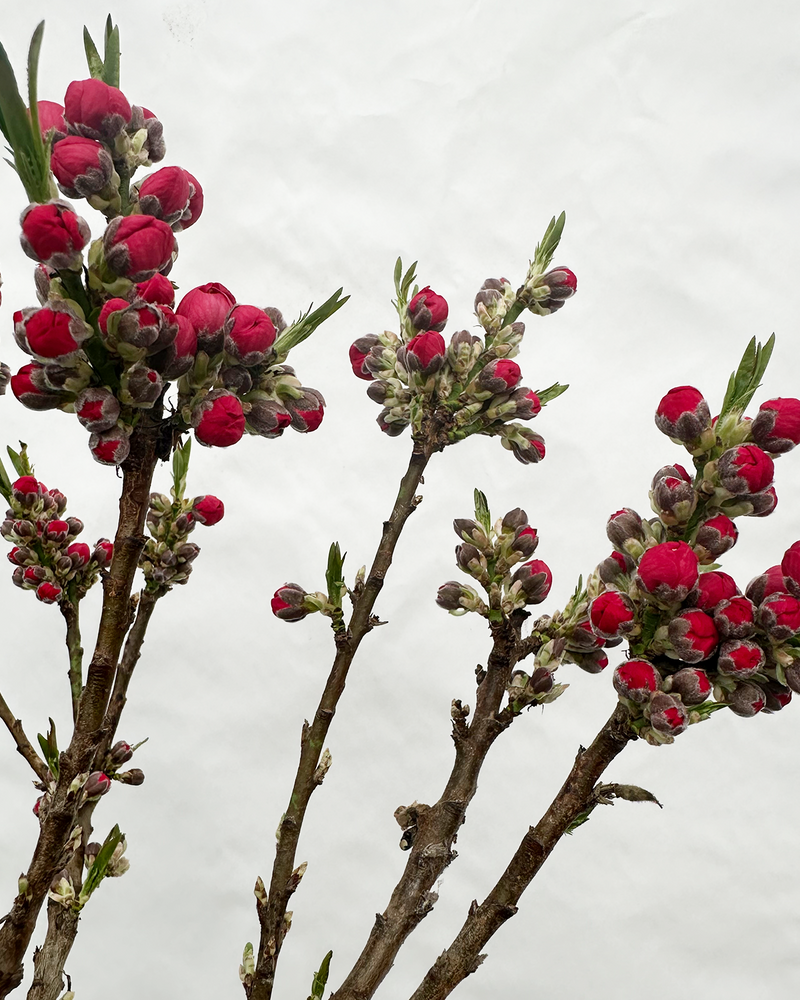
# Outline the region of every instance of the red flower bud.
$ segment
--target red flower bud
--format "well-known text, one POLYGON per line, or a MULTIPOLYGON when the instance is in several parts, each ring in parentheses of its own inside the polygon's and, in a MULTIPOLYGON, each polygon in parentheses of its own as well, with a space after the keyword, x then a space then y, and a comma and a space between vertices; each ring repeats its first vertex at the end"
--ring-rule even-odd
POLYGON ((506 359, 498 359, 490 362, 483 368, 478 377, 478 384, 482 389, 496 394, 508 392, 514 389, 521 379, 521 371, 516 362, 506 359))
POLYGON ((726 450, 718 460, 718 472, 721 485, 733 495, 757 492, 763 490, 771 484, 774 474, 774 462, 758 445, 746 444, 726 450))
POLYGON ((113 161, 107 147, 96 140, 79 136, 69 135, 54 147, 51 154, 51 168, 61 190, 67 197, 74 198, 80 197, 87 198, 102 191, 111 182, 114 171, 113 161))
POLYGON ((745 596, 736 596, 732 598, 721 601, 714 610, 713 616, 715 625, 722 639, 741 639, 752 635, 755 630, 755 605, 745 596))
POLYGON ((175 289, 172 283, 165 275, 158 273, 151 278, 136 284, 134 290, 136 298, 140 298, 149 303, 173 307, 175 299, 175 289))
POLYGON ((514 539, 511 545, 511 549, 515 552, 520 554, 523 558, 527 558, 533 554, 538 544, 538 533, 536 529, 527 524, 515 529, 514 539))
POLYGON ((698 609, 692 609, 683 612, 672 619, 668 626, 669 641, 675 654, 682 660, 689 663, 696 663, 706 659, 713 654, 719 643, 719 636, 713 620, 709 615, 698 609))
POLYGON ((800 400, 793 398, 778 398, 767 401, 760 406, 759 411, 751 426, 751 433, 754 441, 767 452, 774 454, 786 453, 800 443, 800 400))
POLYGON ((91 552, 90 548, 86 543, 80 542, 75 542, 68 546, 66 553, 70 558, 74 568, 78 569, 82 568, 88 564, 91 558, 91 552))
POLYGON ((701 523, 696 533, 694 548, 701 564, 709 564, 715 561, 735 544, 738 538, 738 530, 734 522, 724 514, 719 514, 701 523))
POLYGON ((44 484, 39 482, 32 476, 22 476, 15 481, 12 485, 12 492, 15 499, 24 504, 31 505, 41 496, 48 492, 44 484))
POLYGON ((118 216, 111 220, 103 236, 103 241, 106 263, 117 274, 136 282, 144 281, 163 269, 171 262, 176 245, 172 230, 165 222, 148 215, 118 216))
POLYGON ((188 318, 192 323, 198 338, 199 347, 211 355, 222 350, 226 318, 236 301, 232 293, 220 283, 212 282, 192 289, 184 295, 176 309, 176 314, 188 318))
POLYGON ((623 549, 625 542, 629 539, 644 541, 644 531, 642 527, 642 519, 635 510, 624 508, 610 515, 606 525, 606 535, 616 548, 623 549))
POLYGON ((781 571, 784 579, 785 589, 795 596, 800 597, 800 540, 790 546, 784 554, 781 564, 781 571))
POLYGON ((613 677, 613 684, 615 689, 621 697, 626 698, 638 704, 646 704, 655 692, 659 691, 662 679, 660 674, 650 662, 640 659, 633 659, 625 662, 616 668, 613 677))
POLYGON ((98 79, 91 79, 72 82, 67 89, 64 102, 65 106, 64 117, 80 135, 95 139, 113 139, 122 132, 131 119, 131 107, 122 92, 98 79))
POLYGON ((778 566, 774 566, 749 582, 745 592, 747 597, 756 605, 761 604, 765 597, 773 593, 782 592, 787 590, 782 569, 778 566))
POLYGON ((267 438, 276 438, 282 435, 283 431, 291 424, 292 416, 280 402, 271 399, 263 400, 251 400, 250 410, 246 417, 247 425, 251 432, 267 438))
POLYGON ((65 521, 58 519, 54 519, 46 523, 42 531, 42 536, 43 540, 57 543, 61 543, 65 541, 70 532, 70 525, 65 521))
POLYGON ((189 202, 180 219, 173 227, 176 232, 184 230, 193 225, 199 218, 202 212, 204 203, 204 199, 202 187, 194 176, 187 171, 184 171, 189 181, 190 195, 189 202))
POLYGON ((698 574, 698 558, 686 543, 679 541, 669 541, 657 545, 645 551, 639 563, 637 574, 637 582, 641 589, 661 603, 673 604, 682 602, 697 582, 698 574))
POLYGON ((658 481, 651 491, 651 496, 653 507, 664 524, 671 526, 679 524, 684 524, 689 520, 697 505, 699 495, 692 485, 681 478, 670 476, 666 476, 658 481))
POLYGON ((75 401, 75 413, 80 423, 91 433, 99 433, 109 430, 115 426, 120 413, 120 404, 115 395, 108 389, 104 387, 91 387, 82 391, 75 401))
POLYGON ((751 677, 762 669, 765 663, 765 653, 761 646, 754 641, 741 639, 733 639, 722 644, 717 662, 717 669, 720 674, 744 680, 751 677))
POLYGON ((800 632, 800 600, 791 594, 777 592, 769 595, 762 601, 757 611, 758 625, 774 639, 781 641, 791 638, 800 632))
POLYGON ((41 411, 57 408, 69 397, 60 392, 52 390, 47 384, 44 372, 44 368, 39 362, 31 362, 21 368, 19 372, 10 378, 10 383, 13 394, 23 405, 32 410, 41 411))
POLYGON ((163 167, 147 177, 137 186, 139 209, 143 214, 153 216, 165 222, 171 226, 178 222, 189 205, 190 193, 190 185, 188 175, 184 169, 177 166, 163 167))
POLYGON ((552 574, 547 564, 540 560, 531 560, 518 568, 512 577, 512 583, 519 583, 526 599, 526 604, 539 604, 548 596, 552 583, 552 574))
POLYGON ((577 290, 577 276, 568 268, 561 266, 552 269, 538 279, 537 286, 547 286, 549 290, 549 295, 537 303, 540 308, 553 312, 562 307, 565 300, 574 295, 577 290))
POLYGON ((62 201, 52 201, 45 204, 29 205, 21 215, 21 244, 26 255, 52 269, 74 269, 80 265, 83 249, 90 237, 89 225, 74 212, 71 206, 62 201))
POLYGON ((424 375, 432 374, 441 368, 446 350, 445 342, 440 333, 431 330, 419 334, 398 350, 398 360, 410 371, 417 371, 424 375))
POLYGON ((726 699, 729 707, 733 712, 741 717, 749 718, 759 713, 766 706, 766 697, 762 689, 757 684, 749 683, 744 683, 737 686, 734 692, 726 699))
POLYGON ((704 702, 712 691, 712 684, 704 670, 696 667, 684 667, 671 676, 671 689, 673 693, 679 694, 684 705, 693 706, 704 702))
POLYGON ((535 392, 524 387, 520 387, 512 394, 511 398, 516 404, 516 409, 513 415, 514 419, 528 420, 538 415, 542 407, 539 397, 535 392))
POLYGON ((236 305, 230 310, 228 327, 225 339, 225 349, 228 355, 238 363, 247 367, 263 363, 267 356, 276 338, 276 330, 271 320, 261 308, 249 305, 236 305))
POLYGON ((93 771, 88 777, 84 785, 84 791, 86 798, 96 798, 106 793, 111 788, 111 780, 104 772, 98 771, 93 771))
POLYGON ((672 389, 662 399, 657 408, 655 419, 657 427, 664 433, 672 438, 687 444, 694 443, 711 424, 709 407, 699 390, 691 386, 680 386, 672 389))
POLYGON ((373 380, 376 376, 365 366, 365 362, 373 347, 380 344, 379 338, 375 335, 367 335, 356 340, 351 346, 349 350, 349 357, 352 369, 356 376, 365 380, 373 380))
POLYGON ((271 601, 272 613, 281 620, 293 622, 302 620, 310 613, 303 608, 303 603, 307 593, 298 585, 294 583, 288 583, 277 589, 271 601))
POLYGON ((37 102, 37 108, 40 130, 43 140, 46 140, 49 134, 54 145, 67 135, 67 127, 64 117, 64 107, 56 102, 42 100, 37 102))
POLYGON ((546 450, 543 438, 535 432, 525 427, 520 427, 517 432, 516 437, 509 442, 506 438, 502 439, 503 445, 509 447, 516 459, 523 464, 536 464, 545 457, 546 450), (528 444, 522 445, 516 438, 523 438, 528 444))
POLYGON ((628 596, 617 591, 607 590, 602 593, 592 601, 589 610, 589 614, 593 630, 605 639, 615 638, 629 632, 635 623, 636 614, 634 604, 628 596))
POLYGON ((49 581, 44 581, 37 586, 36 591, 36 596, 42 603, 51 604, 58 602, 63 592, 61 587, 49 581))
POLYGON ((440 332, 445 326, 448 315, 448 305, 445 299, 431 290, 428 285, 412 298, 408 305, 408 313, 413 325, 419 330, 440 332))
POLYGON ((192 504, 191 513, 193 518, 200 523, 209 526, 216 524, 224 517, 224 506, 223 502, 213 495, 204 495, 195 498, 192 504))
POLYGON ((35 356, 48 360, 65 361, 77 352, 91 332, 91 328, 75 314, 69 311, 69 307, 59 302, 40 308, 27 308, 14 314, 15 338, 20 346, 35 356))
POLYGON ((738 587, 731 576, 721 571, 711 571, 700 574, 697 584, 688 596, 687 603, 710 612, 723 600, 727 600, 739 594, 738 587))
POLYGON ((286 399, 285 405, 290 414, 291 426, 296 430, 302 433, 311 432, 318 428, 323 418, 325 402, 321 393, 313 389, 303 388, 303 396, 299 399, 286 399))
POLYGON ((97 563, 100 568, 104 568, 110 565, 113 555, 113 544, 109 539, 101 538, 98 541, 92 554, 92 559, 97 563))
POLYGON ((683 732, 689 724, 688 714, 682 702, 668 694, 657 692, 652 696, 649 706, 649 719, 651 727, 657 731, 673 737, 683 732))
POLYGON ((133 755, 133 751, 130 745, 124 741, 119 741, 114 744, 110 751, 110 756, 112 763, 116 766, 122 765, 131 759, 133 755))
POLYGON ((129 432, 117 424, 116 426, 106 431, 92 434, 89 440, 89 447, 95 460, 102 464, 118 466, 127 458, 130 450, 129 432))
POLYGON ((185 316, 175 314, 174 316, 177 327, 177 333, 174 342, 157 355, 151 357, 151 362, 161 373, 164 380, 176 379, 187 372, 192 367, 198 348, 197 334, 191 321, 185 316))
POLYGON ((239 441, 244 434, 245 426, 245 418, 240 400, 234 395, 222 390, 213 390, 194 411, 192 420, 196 438, 200 443, 207 446, 228 447, 239 441))

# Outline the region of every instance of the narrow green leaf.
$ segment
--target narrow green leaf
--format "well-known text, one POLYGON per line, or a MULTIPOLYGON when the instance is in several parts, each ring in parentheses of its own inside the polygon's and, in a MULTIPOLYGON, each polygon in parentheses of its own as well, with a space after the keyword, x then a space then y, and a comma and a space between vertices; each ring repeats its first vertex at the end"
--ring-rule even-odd
POLYGON ((418 262, 416 260, 408 269, 401 282, 401 294, 407 301, 409 290, 416 277, 416 267, 418 262))
POLYGON ((38 66, 44 30, 45 22, 41 21, 35 30, 32 39, 28 55, 28 106, 30 115, 32 139, 35 145, 39 147, 41 156, 44 151, 44 144, 41 136, 38 111, 38 86, 37 82, 38 76, 38 66))
POLYGON ((396 293, 399 297, 400 292, 402 273, 402 261, 401 257, 398 257, 395 265, 393 278, 396 293))
POLYGON ((474 490, 474 506, 475 520, 483 527, 488 536, 491 529, 491 516, 486 496, 483 492, 476 488, 474 490))
POLYGON ((20 453, 16 452, 9 446, 7 446, 7 452, 18 477, 33 475, 33 469, 28 456, 26 443, 20 441, 20 453))
POLYGON ((346 553, 343 556, 338 542, 333 542, 330 547, 328 557, 326 573, 326 582, 329 602, 337 607, 341 606, 343 582, 343 565, 346 553))
POLYGON ((563 385, 556 383, 546 389, 541 391, 536 390, 536 394, 543 406, 555 399, 562 394, 569 388, 568 384, 563 385))
POLYGON ((185 494, 191 449, 191 438, 187 438, 184 444, 176 447, 173 456, 172 466, 173 480, 172 494, 175 501, 178 502, 184 498, 185 494))
POLYGON ((103 61, 92 39, 87 27, 84 26, 83 33, 84 45, 90 76, 95 79, 102 79, 103 71, 103 61))
POLYGON ((103 81, 113 87, 119 88, 120 76, 120 39, 118 26, 114 26, 109 33, 108 28, 111 24, 111 19, 109 15, 107 25, 104 54, 104 65, 102 75, 103 81))
MULTIPOLYGON (((49 200, 49 162, 45 156, 44 145, 37 130, 34 134, 28 109, 20 94, 14 73, 4 48, 0 44, 0 111, 2 115, 4 132, 14 157, 14 165, 30 201, 40 203, 49 200)), ((36 28, 29 52, 29 69, 36 67, 43 23, 36 28)), ((36 93, 35 77, 29 84, 29 89, 36 93)))
POLYGON ((753 337, 747 346, 737 369, 730 377, 720 414, 720 418, 730 412, 743 413, 760 385, 774 348, 775 336, 773 333, 763 346, 753 337))
POLYGON ((547 227, 541 241, 536 247, 534 255, 534 264, 541 273, 547 269, 558 246, 565 226, 566 214, 562 211, 558 218, 553 217, 547 227))
POLYGON ((105 839, 101 848, 86 875, 81 892, 81 897, 84 904, 99 885, 105 876, 110 859, 124 835, 120 830, 118 824, 115 825, 105 839))
POLYGON ((46 738, 41 734, 37 734, 37 738, 46 762, 51 772, 57 780, 59 776, 59 752, 57 742, 56 729, 53 719, 49 718, 50 727, 46 738))
POLYGON ((10 503, 11 497, 11 481, 1 459, 0 461, 0 493, 8 503, 10 503))
POLYGON ((316 310, 311 311, 311 307, 303 314, 276 339, 273 350, 278 357, 285 358, 291 349, 309 337, 319 325, 329 318, 348 301, 349 296, 340 297, 344 289, 340 288, 316 310))
POLYGON ((311 994, 307 1000, 321 1000, 328 980, 330 964, 333 954, 332 950, 327 953, 322 962, 319 969, 315 974, 312 983, 311 994))

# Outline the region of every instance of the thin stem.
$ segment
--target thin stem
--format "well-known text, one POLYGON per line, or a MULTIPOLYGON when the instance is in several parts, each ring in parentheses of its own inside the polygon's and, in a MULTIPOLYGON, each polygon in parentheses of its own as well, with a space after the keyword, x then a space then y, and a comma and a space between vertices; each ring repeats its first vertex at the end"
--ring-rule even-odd
POLYGON ((493 643, 485 675, 478 687, 475 713, 470 726, 466 725, 467 710, 458 703, 453 704, 453 737, 455 745, 455 759, 451 773, 441 797, 433 807, 417 806, 417 829, 405 868, 385 911, 377 916, 366 945, 351 971, 330 1000, 369 1000, 383 980, 408 936, 432 909, 437 897, 432 887, 455 856, 452 845, 465 818, 468 805, 476 793, 481 768, 495 739, 509 727, 514 717, 510 711, 501 712, 500 707, 518 657, 521 625, 528 614, 518 611, 510 618, 490 623, 493 643))
POLYGON ((51 777, 46 763, 38 754, 28 739, 22 727, 21 720, 15 717, 2 695, 0 693, 0 717, 5 724, 15 742, 17 750, 31 766, 40 781, 45 782, 51 777))
POLYGON ((609 765, 635 736, 629 725, 629 715, 624 706, 618 704, 610 718, 601 729, 588 749, 580 749, 566 781, 538 824, 530 828, 500 879, 482 904, 473 903, 466 920, 450 947, 440 955, 410 1000, 444 1000, 466 976, 476 971, 485 956, 480 951, 503 923, 517 912, 517 904, 522 894, 539 871, 556 845, 577 818, 594 804, 592 797, 595 784, 609 765))
POLYGON ((83 687, 82 674, 83 650, 81 642, 81 637, 79 617, 79 604, 70 600, 62 602, 59 606, 66 623, 66 643, 69 655, 69 675, 71 695, 73 722, 77 720, 78 708, 83 687))
POLYGON ((372 566, 363 588, 356 599, 347 630, 336 634, 335 639, 337 649, 332 668, 312 723, 303 725, 300 759, 290 799, 279 827, 275 859, 266 903, 259 902, 257 907, 261 932, 255 972, 244 984, 248 1000, 267 1000, 271 997, 278 957, 288 927, 285 919, 288 902, 299 882, 299 875, 294 874, 297 845, 304 817, 311 795, 324 776, 317 770, 324 742, 344 688, 348 672, 361 640, 373 628, 372 610, 392 561, 395 548, 406 521, 419 502, 416 492, 431 455, 441 447, 432 428, 423 440, 416 440, 408 469, 401 482, 391 516, 384 522, 382 535, 372 566))

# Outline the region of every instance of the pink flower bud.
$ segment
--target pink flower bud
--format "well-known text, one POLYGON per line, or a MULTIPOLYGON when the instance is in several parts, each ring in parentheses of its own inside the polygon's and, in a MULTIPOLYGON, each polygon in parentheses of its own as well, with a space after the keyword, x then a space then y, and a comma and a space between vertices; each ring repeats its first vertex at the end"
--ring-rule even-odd
POLYGON ((704 670, 696 667, 684 667, 671 676, 671 691, 679 695, 684 705, 692 706, 703 703, 712 691, 712 684, 704 670))
POLYGON ((29 205, 23 212, 20 219, 22 230, 20 241, 26 255, 52 269, 77 269, 82 259, 82 251, 91 236, 88 224, 76 214, 70 205, 62 201, 51 201, 45 204, 29 205))
POLYGON ((137 362, 125 369, 122 374, 120 382, 119 399, 122 404, 135 407, 150 408, 161 395, 163 390, 161 375, 143 362, 137 362))
POLYGON ((54 147, 51 154, 51 168, 61 190, 67 197, 74 198, 80 197, 88 198, 103 191, 111 182, 114 171, 113 161, 106 147, 96 140, 79 136, 69 135, 54 147))
POLYGON ((292 417, 282 404, 273 399, 261 400, 253 399, 250 404, 250 410, 246 417, 247 425, 251 432, 266 438, 278 438, 291 423, 292 417))
POLYGON ((540 560, 531 560, 518 568, 512 577, 512 583, 519 583, 526 599, 526 604, 537 604, 546 599, 552 584, 552 574, 547 564, 540 560))
POLYGON ((183 296, 176 309, 176 315, 185 317, 191 321, 197 335, 199 348, 211 355, 220 352, 224 343, 225 322, 232 307, 237 303, 232 293, 220 283, 212 282, 192 289, 183 296))
POLYGON ((598 674, 607 667, 609 661, 607 656, 602 649, 598 649, 588 653, 571 653, 570 656, 573 662, 586 672, 592 674, 598 674))
POLYGON ((245 418, 240 400, 234 395, 221 390, 214 390, 207 395, 205 399, 193 412, 192 418, 196 439, 205 446, 228 447, 238 442, 244 434, 245 426, 245 418))
POLYGON ((711 571, 700 574, 697 584, 688 596, 687 603, 710 612, 723 600, 727 600, 739 594, 738 587, 731 576, 721 571, 711 571))
POLYGON ((89 442, 89 447, 94 459, 101 464, 118 466, 124 462, 130 451, 129 432, 119 425, 117 425, 106 431, 98 433, 92 433, 89 442))
POLYGON ((679 541, 669 541, 657 545, 645 551, 639 563, 637 574, 637 583, 642 590, 659 602, 666 604, 674 604, 682 602, 698 581, 698 557, 686 543, 679 541))
POLYGON ((668 637, 674 653, 684 662, 696 663, 709 658, 715 651, 719 643, 719 636, 713 619, 700 609, 691 609, 683 612, 672 619, 668 626, 668 637))
POLYGON ((611 555, 604 560, 598 565, 597 572, 603 583, 613 585, 618 582, 620 576, 627 575, 631 573, 635 567, 635 563, 631 557, 625 553, 614 551, 611 555))
POLYGON ((276 338, 276 330, 271 320, 261 308, 249 305, 235 305, 231 310, 229 316, 230 322, 225 338, 225 351, 235 362, 248 367, 263 363, 267 356, 276 338))
POLYGON ((103 771, 95 771, 90 773, 84 785, 84 793, 87 799, 99 797, 107 792, 111 786, 111 780, 103 771))
POLYGON ((445 299, 431 290, 428 285, 412 298, 408 305, 408 313, 415 328, 424 331, 435 331, 440 332, 446 324, 448 313, 448 305, 445 299))
POLYGON ((91 551, 87 543, 75 542, 68 546, 66 552, 72 564, 73 568, 80 569, 87 565, 91 558, 91 551))
POLYGON ((43 140, 47 139, 49 134, 54 145, 67 135, 67 127, 64 117, 64 107, 56 102, 42 100, 37 102, 37 108, 40 130, 43 140))
POLYGON ((160 371, 164 381, 175 379, 186 373, 192 366, 198 350, 198 339, 192 322, 185 316, 174 314, 177 327, 177 333, 174 342, 158 354, 150 358, 152 365, 160 371))
POLYGON ((142 213, 160 219, 171 226, 180 221, 184 211, 188 208, 190 197, 190 184, 187 172, 178 166, 163 167, 147 177, 137 186, 139 208, 142 213))
POLYGON ((534 418, 541 411, 542 405, 538 395, 534 391, 521 386, 513 392, 511 398, 516 405, 516 409, 512 415, 513 419, 519 419, 526 420, 534 418))
POLYGON ((672 438, 687 444, 695 443, 704 431, 711 426, 711 421, 709 407, 699 390, 691 386, 680 386, 672 389, 662 399, 657 408, 655 419, 657 427, 664 433, 672 438))
POLYGON ((46 487, 32 476, 28 476, 19 477, 12 485, 12 492, 14 497, 17 501, 27 505, 31 505, 41 496, 47 493, 46 487))
POLYGON ((769 516, 776 508, 778 501, 777 495, 774 487, 770 486, 763 490, 750 494, 742 494, 737 497, 737 505, 746 503, 750 505, 751 509, 746 516, 763 517, 769 516))
POLYGON ((366 380, 372 380, 376 377, 364 364, 372 349, 380 344, 379 338, 375 335, 367 335, 356 340, 351 346, 349 350, 349 357, 352 369, 355 375, 359 378, 366 380))
POLYGON ((190 195, 188 206, 184 211, 179 221, 173 225, 174 231, 178 232, 186 229, 193 225, 199 218, 202 213, 204 202, 204 197, 202 187, 194 176, 187 171, 184 171, 189 181, 190 195))
POLYGON ((67 89, 64 102, 65 106, 64 116, 67 122, 81 135, 95 139, 113 139, 122 132, 131 119, 131 107, 122 92, 98 79, 91 79, 72 82, 67 89))
POLYGON ((589 614, 592 627, 597 634, 605 639, 615 638, 630 632, 635 623, 636 615, 634 604, 627 595, 611 590, 606 590, 593 600, 589 609, 589 614))
POLYGON ((651 491, 651 496, 653 507, 663 523, 672 526, 688 522, 698 503, 698 494, 692 485, 681 478, 670 476, 666 476, 658 481, 651 491))
POLYGON ((135 282, 140 282, 152 277, 155 273, 164 269, 171 261, 176 245, 172 230, 165 222, 148 215, 117 216, 109 223, 103 236, 103 242, 106 264, 117 274, 135 282))
POLYGON ((523 438, 527 443, 523 445, 515 438, 509 442, 511 450, 515 458, 523 464, 536 464, 545 457, 546 450, 543 438, 528 428, 520 427, 517 433, 518 438, 523 438))
POLYGON ((516 529, 514 539, 511 544, 511 549, 527 560, 534 552, 539 542, 537 529, 526 524, 516 529))
POLYGON ((61 587, 49 581, 44 581, 37 586, 36 591, 36 597, 42 602, 48 604, 57 603, 61 597, 63 592, 61 587))
POLYGON ((568 268, 561 266, 552 269, 537 279, 537 286, 546 286, 549 290, 547 297, 537 300, 538 311, 549 313, 555 312, 562 307, 566 299, 573 296, 577 290, 577 276, 568 268))
POLYGON ((135 298, 140 298, 149 303, 173 307, 175 300, 175 289, 171 281, 165 275, 158 273, 151 278, 139 283, 134 286, 135 298))
POLYGON ((508 392, 514 389, 521 379, 521 371, 519 367, 514 361, 506 359, 498 359, 490 362, 483 368, 478 377, 478 385, 484 390, 497 394, 508 392))
POLYGON ((130 745, 124 741, 117 741, 111 749, 109 754, 112 762, 115 766, 119 766, 125 763, 131 759, 133 755, 133 751, 130 745))
POLYGON ((733 639, 722 644, 717 662, 717 669, 720 674, 743 680, 751 677, 761 670, 765 663, 765 652, 756 641, 740 639, 733 639))
POLYGON ((203 495, 195 498, 192 504, 191 513, 193 518, 200 523, 209 526, 216 524, 224 517, 224 506, 223 502, 213 495, 203 495))
POLYGON ((110 565, 113 555, 113 543, 108 539, 102 538, 98 540, 92 554, 92 559, 97 563, 100 568, 105 568, 110 565))
POLYGON ((757 624, 772 638, 781 641, 791 638, 800 632, 800 600, 791 594, 778 592, 767 595, 757 609, 757 624))
POLYGON ((613 684, 615 689, 621 697, 626 698, 638 704, 646 704, 655 692, 659 691, 662 679, 660 674, 650 662, 642 659, 632 659, 625 662, 616 668, 613 677, 613 684))
POLYGON ((791 702, 792 698, 792 691, 788 688, 776 681, 771 680, 762 684, 766 700, 764 711, 768 713, 772 713, 779 711, 791 702))
POLYGON ((787 452, 800 443, 800 400, 793 398, 778 398, 767 401, 760 406, 759 411, 751 426, 751 432, 754 442, 771 454, 781 454, 787 452))
POLYGON ((787 591, 781 566, 774 566, 749 582, 745 592, 747 597, 756 605, 760 605, 767 596, 774 593, 787 591))
POLYGON ((682 702, 668 694, 657 692, 652 696, 649 706, 649 719, 651 727, 659 732, 673 737, 683 732, 689 724, 688 714, 682 702))
POLYGON ((721 485, 732 494, 736 495, 761 491, 771 484, 774 474, 774 462, 758 445, 744 444, 727 450, 718 459, 718 472, 721 485))
POLYGON ((290 414, 291 426, 299 432, 304 433, 316 430, 322 421, 324 414, 325 401, 321 393, 313 389, 303 388, 303 396, 299 399, 286 399, 285 405, 290 414))
POLYGON ((616 548, 623 549, 626 541, 630 539, 640 542, 644 540, 644 531, 642 527, 642 519, 637 512, 629 508, 624 508, 610 515, 606 525, 606 535, 616 548))
POLYGON ((90 327, 64 305, 54 303, 39 309, 30 308, 14 313, 15 337, 20 345, 30 353, 40 358, 61 361, 69 359, 79 350, 91 331, 90 327))
POLYGON ((27 408, 37 411, 42 411, 57 408, 68 398, 62 393, 51 389, 47 384, 43 366, 37 362, 31 362, 21 368, 19 372, 10 378, 10 383, 13 394, 27 408))
POLYGON ((75 401, 75 413, 80 423, 91 433, 99 433, 109 430, 115 426, 120 413, 120 404, 115 395, 108 389, 104 387, 92 387, 84 390, 80 393, 75 401))
POLYGON ((293 622, 302 620, 310 613, 302 606, 307 593, 299 585, 292 583, 287 583, 276 590, 271 602, 272 613, 281 620, 293 622))
POLYGON ((713 615, 715 625, 722 639, 742 639, 752 635, 755 630, 755 606, 746 596, 737 596, 722 601, 715 607, 713 615))
POLYGON ((698 527, 694 545, 695 551, 701 564, 709 564, 714 562, 734 545, 738 538, 738 530, 734 522, 724 514, 719 514, 701 523, 698 527))
POLYGON ((58 519, 54 519, 46 523, 42 531, 42 537, 44 541, 60 543, 65 541, 70 532, 70 525, 65 521, 58 519))
POLYGON ((757 684, 749 683, 744 683, 737 686, 734 692, 728 696, 726 700, 729 707, 734 713, 741 717, 749 718, 759 713, 766 706, 766 697, 762 689, 757 684))
POLYGON ((785 552, 781 562, 781 571, 784 579, 785 589, 795 596, 800 597, 800 540, 790 546, 785 552))
POLYGON ((440 333, 432 330, 418 334, 398 350, 398 360, 410 371, 428 375, 438 371, 442 366, 446 349, 444 340, 440 333))

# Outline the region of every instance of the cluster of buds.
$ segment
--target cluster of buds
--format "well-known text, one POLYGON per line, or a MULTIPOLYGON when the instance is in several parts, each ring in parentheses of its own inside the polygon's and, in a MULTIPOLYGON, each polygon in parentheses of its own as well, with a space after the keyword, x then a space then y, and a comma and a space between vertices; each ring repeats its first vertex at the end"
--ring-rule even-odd
POLYGON ((714 420, 699 390, 685 385, 672 390, 661 400, 655 416, 659 429, 686 447, 694 460, 695 476, 678 464, 662 467, 653 478, 649 499, 656 517, 646 520, 629 507, 610 516, 606 531, 615 551, 598 566, 582 596, 583 628, 603 647, 627 641, 630 657, 615 669, 613 684, 620 698, 630 710, 638 734, 654 744, 669 743, 689 725, 726 706, 742 718, 781 710, 800 689, 800 541, 785 552, 782 562, 756 577, 742 592, 732 577, 719 569, 718 559, 736 543, 739 531, 733 519, 742 516, 767 516, 778 502, 773 485, 774 460, 800 443, 800 400, 782 397, 762 404, 754 420, 742 415, 764 369, 744 380, 748 353, 731 383, 739 394, 739 406, 723 405, 723 414, 714 420))
POLYGON ((565 267, 542 273, 558 239, 546 244, 546 252, 537 251, 537 258, 528 277, 543 294, 527 295, 527 284, 515 295, 506 279, 487 279, 475 298, 475 313, 483 329, 483 338, 461 329, 446 341, 442 334, 449 312, 447 301, 430 288, 412 289, 413 267, 401 281, 399 261, 395 276, 400 333, 386 331, 361 337, 350 346, 350 363, 355 376, 371 382, 366 394, 383 408, 377 419, 381 430, 394 437, 410 426, 414 435, 420 434, 423 423, 434 414, 442 446, 475 434, 494 436, 524 464, 535 463, 545 456, 543 438, 518 421, 529 421, 566 387, 556 385, 538 392, 523 385, 521 368, 513 359, 518 354, 525 327, 517 318, 525 307, 542 316, 556 310, 577 287, 575 276, 565 267))
POLYGON ((176 235, 200 219, 204 193, 195 176, 179 166, 165 166, 130 186, 129 179, 137 168, 160 161, 165 153, 162 124, 149 110, 130 104, 120 89, 96 78, 70 83, 63 105, 41 100, 37 106, 39 127, 49 155, 51 200, 31 203, 21 214, 23 251, 38 262, 35 278, 39 305, 14 312, 14 333, 17 344, 32 360, 9 379, 13 393, 28 409, 72 411, 89 434, 90 452, 99 463, 118 466, 129 455, 131 434, 146 410, 159 417, 168 383, 178 381, 178 401, 172 421, 177 431, 191 430, 203 445, 225 447, 236 443, 246 433, 277 438, 288 425, 301 432, 314 431, 322 419, 324 402, 320 392, 303 387, 285 362, 288 351, 326 317, 304 318, 287 331, 279 310, 240 304, 222 284, 211 282, 188 291, 176 306, 174 286, 167 276, 177 255, 176 235), (108 223, 102 236, 90 243, 90 228, 69 202, 57 197, 53 177, 66 198, 82 198, 105 215, 108 223))
POLYGON ((4 538, 13 545, 7 557, 14 567, 12 581, 22 589, 33 590, 40 601, 50 604, 80 599, 110 564, 113 553, 113 544, 103 537, 92 547, 75 539, 83 530, 83 523, 77 518, 66 516, 67 498, 58 490, 49 490, 30 474, 16 480, 11 486, 8 509, 0 530, 4 538))
POLYGON ((192 570, 192 564, 200 551, 200 547, 187 539, 197 523, 209 526, 216 524, 224 515, 224 505, 219 499, 211 495, 198 496, 191 500, 179 499, 172 501, 165 494, 151 493, 146 524, 152 537, 147 540, 138 564, 144 573, 146 590, 159 595, 166 593, 176 584, 185 584, 192 570))

